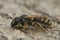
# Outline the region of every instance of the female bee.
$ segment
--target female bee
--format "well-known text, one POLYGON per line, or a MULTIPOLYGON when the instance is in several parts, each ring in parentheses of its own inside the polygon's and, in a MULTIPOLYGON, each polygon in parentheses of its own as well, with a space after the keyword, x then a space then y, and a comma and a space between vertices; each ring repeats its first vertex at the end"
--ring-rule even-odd
POLYGON ((23 31, 28 29, 35 30, 37 28, 43 29, 43 30, 47 32, 46 28, 51 28, 52 26, 51 27, 52 23, 51 20, 48 18, 44 16, 30 16, 26 15, 22 15, 19 17, 14 18, 14 19, 11 23, 11 27, 15 29, 15 28, 18 29, 22 30, 23 31))

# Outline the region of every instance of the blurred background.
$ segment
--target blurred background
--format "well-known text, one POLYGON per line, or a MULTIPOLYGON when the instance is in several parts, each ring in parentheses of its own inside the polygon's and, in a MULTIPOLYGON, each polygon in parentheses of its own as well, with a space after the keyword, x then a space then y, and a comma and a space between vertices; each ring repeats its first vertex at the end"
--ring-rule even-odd
POLYGON ((0 0, 0 40, 60 40, 60 0, 0 0), (38 33, 34 36, 33 37, 35 38, 32 38, 27 35, 26 35, 18 30, 16 30, 12 31, 11 29, 11 25, 10 24, 12 20, 11 17, 13 18, 18 17, 24 14, 27 15, 45 15, 51 18, 54 23, 52 24, 54 24, 54 28, 50 30, 50 32, 46 34, 38 34, 38 33))

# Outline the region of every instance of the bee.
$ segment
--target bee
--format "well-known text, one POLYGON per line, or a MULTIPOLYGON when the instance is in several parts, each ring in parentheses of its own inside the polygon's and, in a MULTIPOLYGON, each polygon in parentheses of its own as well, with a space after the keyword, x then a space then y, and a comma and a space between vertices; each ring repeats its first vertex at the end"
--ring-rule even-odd
POLYGON ((38 16, 36 15, 34 16, 22 15, 19 17, 14 18, 12 22, 11 23, 11 27, 15 29, 20 29, 21 31, 28 30, 35 30, 36 28, 43 29, 41 30, 47 32, 46 28, 47 29, 48 28, 52 28, 52 23, 50 19, 48 17, 44 16, 38 16))

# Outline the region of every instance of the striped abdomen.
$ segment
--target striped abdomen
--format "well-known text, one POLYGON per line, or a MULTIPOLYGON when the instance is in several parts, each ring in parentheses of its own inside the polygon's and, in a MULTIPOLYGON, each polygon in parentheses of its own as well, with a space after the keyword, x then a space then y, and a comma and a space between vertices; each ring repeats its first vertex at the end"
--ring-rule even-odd
POLYGON ((41 18, 35 18, 34 21, 39 23, 45 28, 47 28, 52 25, 52 23, 50 19, 43 17, 39 17, 41 18))

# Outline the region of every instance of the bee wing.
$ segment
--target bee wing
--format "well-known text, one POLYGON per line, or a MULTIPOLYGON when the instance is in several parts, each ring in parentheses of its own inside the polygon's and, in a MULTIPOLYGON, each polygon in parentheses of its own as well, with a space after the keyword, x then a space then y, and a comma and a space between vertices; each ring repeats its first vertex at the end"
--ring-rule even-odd
POLYGON ((48 32, 49 31, 45 29, 40 23, 36 22, 36 26, 37 24, 39 28, 43 30, 42 31, 48 32))

